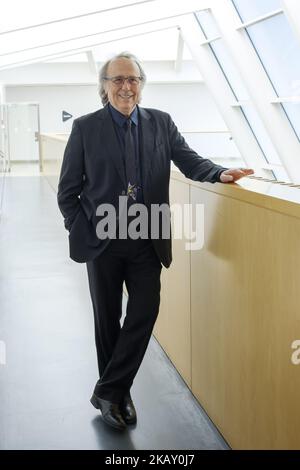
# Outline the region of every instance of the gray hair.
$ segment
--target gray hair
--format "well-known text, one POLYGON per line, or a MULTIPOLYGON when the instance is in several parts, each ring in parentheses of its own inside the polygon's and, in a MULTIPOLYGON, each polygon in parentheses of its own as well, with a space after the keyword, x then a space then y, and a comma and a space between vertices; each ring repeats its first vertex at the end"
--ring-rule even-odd
POLYGON ((140 72, 140 76, 142 80, 141 83, 141 87, 143 88, 145 84, 146 80, 146 75, 139 60, 138 60, 136 56, 128 52, 121 52, 105 62, 99 71, 98 92, 104 107, 108 102, 108 96, 105 90, 104 84, 105 82, 105 77, 107 77, 107 70, 110 63, 115 60, 121 58, 129 59, 136 63, 138 67, 140 72))

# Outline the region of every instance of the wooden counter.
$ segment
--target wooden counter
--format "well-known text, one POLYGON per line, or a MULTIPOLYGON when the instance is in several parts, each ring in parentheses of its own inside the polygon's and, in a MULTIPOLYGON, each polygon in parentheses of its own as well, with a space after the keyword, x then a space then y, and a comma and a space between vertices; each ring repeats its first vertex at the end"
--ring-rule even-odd
POLYGON ((193 205, 204 204, 204 247, 196 251, 185 251, 184 246, 186 240, 176 240, 173 246, 173 263, 169 270, 164 270, 162 277, 162 300, 160 313, 155 328, 155 335, 194 394, 230 445, 236 449, 300 449, 299 417, 300 367, 291 362, 292 342, 300 337, 300 189, 274 183, 245 178, 236 184, 213 184, 192 182, 177 172, 173 172, 171 184, 171 204, 189 202, 193 205))
POLYGON ((68 138, 68 134, 57 134, 45 133, 40 135, 40 169, 42 173, 47 179, 52 187, 57 192, 59 177, 63 156, 64 151, 67 143, 68 138))

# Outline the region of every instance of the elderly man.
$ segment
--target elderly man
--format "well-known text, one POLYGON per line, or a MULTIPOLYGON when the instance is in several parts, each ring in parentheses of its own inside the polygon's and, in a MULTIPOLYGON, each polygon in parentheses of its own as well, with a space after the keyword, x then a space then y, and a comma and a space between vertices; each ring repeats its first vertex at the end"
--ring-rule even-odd
MULTIPOLYGON (((159 311, 160 295, 160 277, 162 265, 169 267, 171 260, 171 240, 162 236, 151 237, 151 226, 147 230, 148 237, 131 237, 117 230, 115 236, 99 236, 99 215, 104 215, 98 207, 109 204, 117 210, 121 196, 126 200, 126 212, 135 203, 143 204, 150 211, 152 204, 169 204, 169 182, 171 160, 188 178, 198 181, 230 183, 254 172, 250 169, 227 169, 201 157, 188 146, 168 114, 159 110, 142 108, 138 105, 146 77, 141 65, 135 57, 128 53, 122 53, 105 63, 100 72, 99 91, 104 108, 74 120, 72 131, 65 150, 58 190, 58 203, 65 220, 65 226, 69 233, 70 257, 77 262, 86 262, 90 292, 94 312, 95 336, 99 375, 91 400, 92 404, 101 411, 104 422, 121 431, 128 425, 136 423, 136 412, 130 393, 131 386, 144 356, 159 311), (122 291, 124 281, 128 292, 128 300, 125 319, 121 328, 120 321, 122 310, 122 291)), ((120 210, 116 216, 116 226, 119 227, 122 215, 120 210)), ((127 225, 133 218, 128 216, 127 225)))

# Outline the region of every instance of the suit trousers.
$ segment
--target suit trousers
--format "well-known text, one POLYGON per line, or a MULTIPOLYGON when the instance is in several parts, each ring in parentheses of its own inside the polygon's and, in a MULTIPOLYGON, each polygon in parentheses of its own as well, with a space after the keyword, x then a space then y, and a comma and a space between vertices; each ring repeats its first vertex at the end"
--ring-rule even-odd
POLYGON ((160 298, 160 278, 162 265, 155 251, 151 240, 133 239, 111 239, 106 250, 95 259, 86 263, 91 297, 94 314, 95 336, 99 374, 99 379, 95 387, 94 393, 99 397, 114 402, 119 402, 130 389, 145 354, 159 310, 160 298), (123 282, 125 282, 128 294, 128 299, 125 318, 122 327, 120 323, 122 312, 123 282))

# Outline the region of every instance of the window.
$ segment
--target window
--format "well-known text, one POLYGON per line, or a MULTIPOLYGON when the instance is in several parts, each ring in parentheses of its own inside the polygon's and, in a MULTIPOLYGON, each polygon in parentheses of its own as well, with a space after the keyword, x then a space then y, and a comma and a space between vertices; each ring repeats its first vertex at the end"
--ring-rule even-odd
POLYGON ((300 103, 284 103, 283 106, 287 114, 289 119, 292 124, 293 128, 296 133, 299 140, 300 142, 300 103))
POLYGON ((282 8, 281 0, 232 0, 232 4, 233 3, 241 18, 243 22, 247 22, 253 20, 258 17, 262 16, 274 11, 282 8))
MULTIPOLYGON (((241 100, 242 104, 236 103, 241 113, 241 119, 245 119, 260 149, 266 164, 276 165, 277 167, 272 171, 274 178, 278 178, 282 179, 282 175, 285 174, 285 180, 290 181, 282 165, 276 150, 270 138, 258 113, 251 103, 248 92, 227 48, 222 39, 218 39, 208 43, 210 48, 233 94, 233 106, 235 101, 240 102, 241 100)), ((209 16, 200 16, 197 13, 198 22, 203 32, 207 23, 211 24, 211 20, 208 20, 209 16)))
POLYGON ((300 46, 291 29, 285 16, 281 14, 248 27, 247 31, 263 65, 275 89, 278 96, 292 96, 300 83, 300 63, 299 59, 300 51, 300 46))

